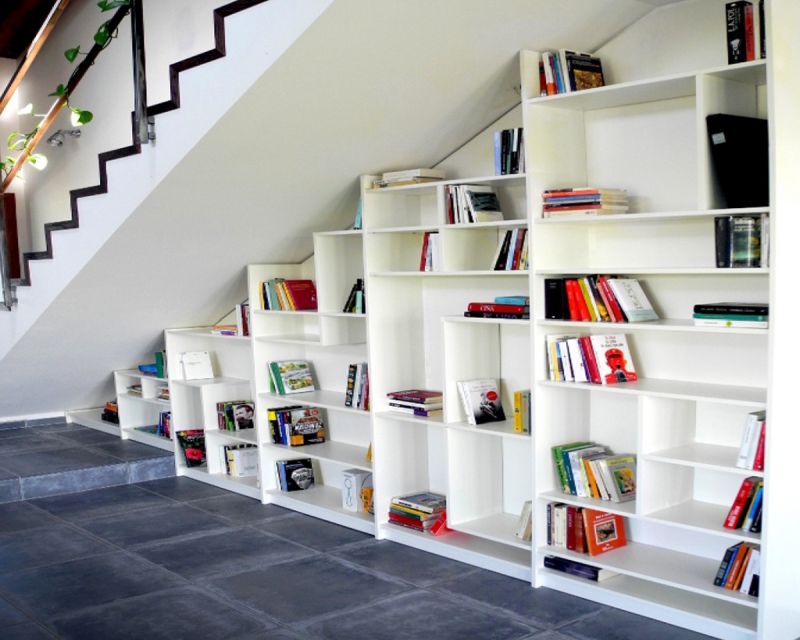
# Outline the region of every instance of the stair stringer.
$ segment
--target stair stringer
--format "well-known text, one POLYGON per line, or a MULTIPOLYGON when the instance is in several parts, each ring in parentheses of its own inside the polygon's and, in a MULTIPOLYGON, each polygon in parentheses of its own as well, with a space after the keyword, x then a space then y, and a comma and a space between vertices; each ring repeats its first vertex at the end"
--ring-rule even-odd
MULTIPOLYGON (((47 245, 53 259, 38 259, 46 256, 34 255, 26 263, 26 279, 32 286, 17 287, 17 305, 9 312, 0 314, 0 359, 2 359, 127 218, 230 108, 325 10, 334 0, 305 0, 302 4, 289 0, 240 0, 214 12, 225 21, 221 48, 219 38, 217 48, 170 66, 172 98, 153 107, 156 118, 157 140, 142 147, 138 155, 133 147, 125 147, 101 156, 101 185, 74 191, 72 219, 48 224, 47 245), (102 180, 104 167, 106 179, 102 180)), ((218 36, 221 23, 218 19, 214 26, 218 36)))

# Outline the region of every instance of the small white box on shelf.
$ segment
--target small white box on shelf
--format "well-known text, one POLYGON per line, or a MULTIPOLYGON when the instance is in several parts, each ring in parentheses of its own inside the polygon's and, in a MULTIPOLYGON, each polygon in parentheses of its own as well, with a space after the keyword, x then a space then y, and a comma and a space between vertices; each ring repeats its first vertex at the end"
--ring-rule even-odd
POLYGON ((367 512, 369 502, 362 499, 362 494, 365 489, 371 489, 372 485, 372 473, 358 469, 347 469, 342 472, 342 507, 346 510, 356 512, 367 512))

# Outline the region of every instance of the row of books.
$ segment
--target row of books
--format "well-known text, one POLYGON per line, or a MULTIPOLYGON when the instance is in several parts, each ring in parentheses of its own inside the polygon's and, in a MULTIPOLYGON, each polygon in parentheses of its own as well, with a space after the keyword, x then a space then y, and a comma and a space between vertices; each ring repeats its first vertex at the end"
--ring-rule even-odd
POLYGON ((319 409, 314 407, 296 406, 284 406, 267 408, 267 415, 272 443, 289 446, 301 446, 325 442, 325 425, 319 409))
POLYGON ((171 438, 171 411, 160 411, 156 424, 135 427, 136 430, 151 435, 167 439, 171 438))
POLYGON ((358 278, 351 289, 342 310, 345 313, 357 313, 361 314, 366 313, 366 301, 364 285, 364 281, 362 278, 358 278))
POLYGON ((580 497, 622 502, 633 500, 636 495, 636 457, 632 454, 614 455, 608 447, 589 441, 553 446, 551 450, 556 476, 563 493, 580 497))
POLYGON ((498 221, 503 220, 503 215, 499 201, 493 187, 486 185, 478 185, 463 184, 459 185, 449 185, 445 187, 445 195, 447 211, 447 224, 461 224, 498 221))
POLYGON ((221 401, 216 403, 217 419, 218 428, 223 431, 227 431, 234 432, 254 428, 254 422, 255 406, 252 400, 238 400, 234 401, 221 401))
POLYGON ((548 278, 544 279, 544 313, 546 319, 595 322, 641 322, 659 319, 657 314, 637 279, 602 275, 588 275, 571 277, 548 278))
POLYGON ((627 540, 624 523, 622 516, 592 509, 555 502, 547 504, 547 543, 549 547, 566 549, 578 553, 586 553, 593 556, 627 545, 627 540))
POLYGON ((767 303, 722 302, 718 303, 699 304, 694 305, 693 316, 694 324, 700 326, 719 326, 745 328, 768 328, 769 308, 767 303))
POLYGON ((528 252, 529 254, 527 228, 515 228, 504 232, 502 239, 499 240, 495 254, 492 261, 492 269, 498 271, 527 270, 528 266, 528 252))
POLYGON ((765 446, 766 430, 766 411, 757 411, 748 414, 743 431, 740 448, 737 456, 736 467, 758 471, 764 471, 765 446))
POLYGON ((391 524, 409 528, 424 533, 435 535, 441 535, 447 531, 446 522, 446 497, 440 494, 426 492, 395 497, 391 499, 388 517, 391 524))
POLYGON ((756 11, 749 0, 736 0, 725 4, 725 22, 728 64, 732 64, 766 58, 766 26, 764 16, 764 0, 758 0, 758 10, 756 11))
POLYGON ((314 391, 315 387, 314 378, 309 363, 304 360, 285 360, 267 362, 270 379, 270 391, 282 395, 314 391))
POLYGON ((368 362, 359 362, 348 365, 348 372, 345 397, 345 406, 365 410, 369 410, 369 387, 368 362))
POLYGON ((588 216, 618 214, 625 213, 629 210, 627 192, 622 189, 599 188, 589 187, 578 187, 576 188, 561 188, 544 191, 542 196, 543 202, 543 217, 564 219, 569 218, 580 218, 588 216))
POLYGON ((716 262, 717 268, 759 268, 768 264, 769 241, 769 218, 767 214, 758 215, 740 215, 718 216, 714 218, 714 223, 716 262))
POLYGON ((723 524, 725 528, 746 530, 752 533, 760 533, 761 527, 764 486, 763 478, 755 476, 747 478, 743 481, 723 524))
POLYGON ((528 296, 496 296, 493 302, 472 302, 468 303, 467 309, 464 313, 464 317, 503 319, 530 319, 530 300, 528 296))
POLYGON ((604 86, 604 79, 601 60, 591 54, 564 49, 556 51, 546 51, 542 52, 539 64, 539 75, 540 95, 552 95, 566 93, 604 86))
POLYGON ((440 237, 439 231, 427 231, 423 233, 423 237, 420 258, 419 271, 430 272, 442 271, 442 259, 440 237))
POLYGON ((428 417, 441 415, 443 408, 443 396, 441 391, 417 389, 407 389, 387 393, 388 403, 390 410, 402 413, 423 417, 428 417))
POLYGON ((549 371, 549 379, 555 381, 587 383, 608 385, 636 381, 638 377, 628 346, 626 334, 579 336, 569 335, 547 335, 546 340, 549 371))
POLYGON ((216 324, 212 326, 211 333, 217 335, 244 336, 250 336, 249 304, 248 301, 236 305, 233 311, 233 322, 226 323, 222 322, 216 324))
POLYGON ((727 549, 714 580, 714 585, 749 595, 757 598, 759 594, 760 564, 760 550, 754 546, 743 542, 741 542, 727 549))
POLYGON ((317 310, 317 294, 313 280, 307 279, 293 279, 273 278, 261 283, 260 289, 262 310, 285 311, 317 310))
POLYGON ((230 444, 220 446, 221 465, 227 475, 234 478, 253 477, 258 477, 258 447, 254 444, 230 444))
POLYGON ((495 175, 502 175, 519 174, 525 172, 525 159, 523 130, 522 127, 495 131, 493 135, 494 159, 495 175))
POLYGON ((427 168, 410 169, 384 172, 381 177, 373 181, 373 188, 381 188, 403 186, 439 181, 445 179, 445 173, 443 170, 427 168))

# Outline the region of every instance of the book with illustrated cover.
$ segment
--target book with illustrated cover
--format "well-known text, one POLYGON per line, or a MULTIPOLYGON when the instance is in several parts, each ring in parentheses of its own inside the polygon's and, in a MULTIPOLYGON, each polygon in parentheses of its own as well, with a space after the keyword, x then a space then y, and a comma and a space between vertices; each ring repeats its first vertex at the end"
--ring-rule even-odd
POLYGON ((311 459, 307 458, 302 459, 280 460, 276 462, 279 484, 282 491, 287 492, 310 489, 314 484, 314 473, 311 459))
POLYGON ((582 511, 587 546, 590 555, 594 556, 627 545, 623 516, 585 508, 582 511))
POLYGON ((466 415, 470 424, 481 424, 506 420, 499 392, 499 386, 496 379, 475 379, 463 381, 457 383, 466 415))
POLYGON ((591 344, 599 371, 601 383, 605 385, 636 381, 638 378, 630 352, 625 334, 614 334, 610 335, 590 335, 591 344))
POLYGON ((636 495, 636 460, 634 455, 629 454, 627 455, 619 455, 605 458, 600 461, 601 467, 603 474, 607 469, 608 475, 603 478, 609 480, 604 483, 609 490, 612 500, 616 502, 622 502, 635 499, 636 495))
POLYGON ((204 430, 197 429, 193 430, 188 430, 178 431, 176 435, 179 444, 184 454, 186 465, 188 467, 202 466, 206 461, 205 434, 204 430))
POLYGON ((605 282, 611 290, 628 322, 637 322, 655 320, 659 317, 651 305, 638 280, 631 278, 608 278, 605 282))
POLYGON ((269 367, 272 380, 277 391, 280 395, 314 391, 315 385, 312 373, 308 362, 301 360, 287 360, 271 362, 269 367))
POLYGON ((483 185, 463 185, 464 193, 470 222, 486 222, 503 220, 503 215, 499 201, 496 194, 491 186, 483 185))

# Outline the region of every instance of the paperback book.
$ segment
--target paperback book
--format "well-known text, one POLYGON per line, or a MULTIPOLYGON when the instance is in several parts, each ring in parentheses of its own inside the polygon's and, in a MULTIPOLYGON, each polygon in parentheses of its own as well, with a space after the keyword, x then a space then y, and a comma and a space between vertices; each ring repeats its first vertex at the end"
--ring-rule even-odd
POLYGON ((308 362, 303 360, 286 360, 282 361, 268 362, 268 369, 270 374, 271 388, 280 395, 290 394, 314 391, 316 387, 310 366, 308 362))
POLYGON ((311 459, 307 458, 293 459, 276 461, 276 466, 278 477, 279 485, 282 491, 287 492, 306 490, 312 487, 315 479, 313 467, 311 459))
POLYGON ((457 385, 468 422, 475 425, 491 422, 504 421, 506 417, 503 409, 497 380, 485 378, 459 381, 457 385))

